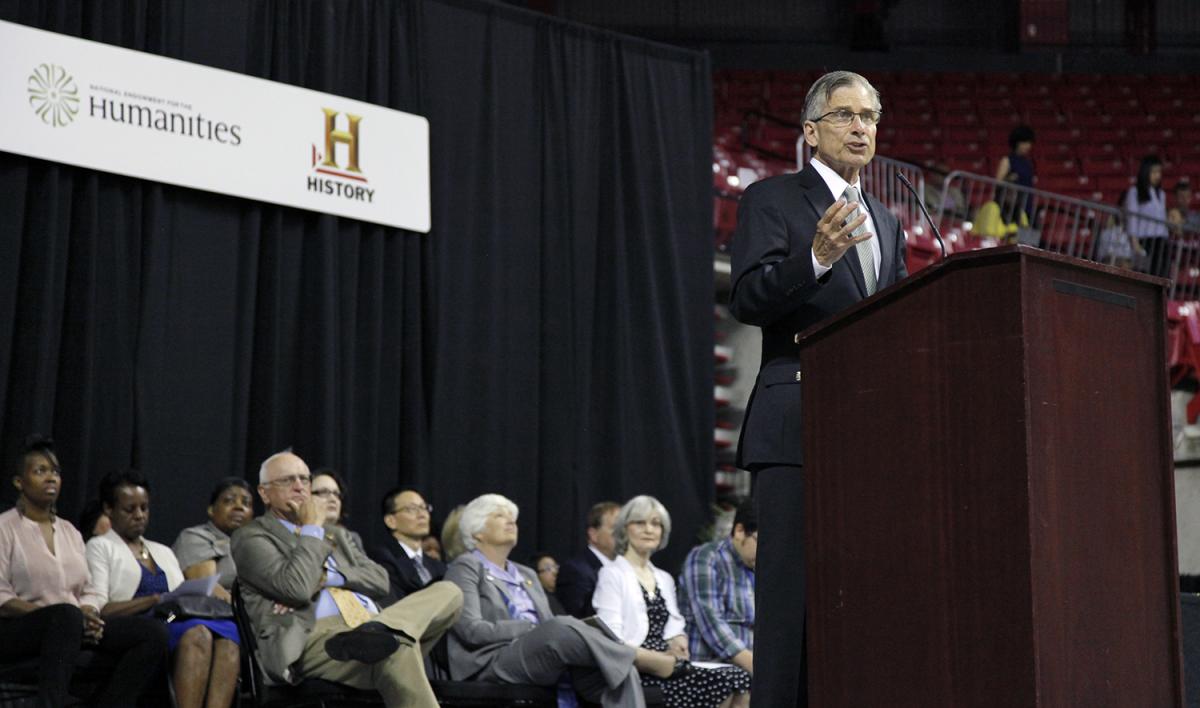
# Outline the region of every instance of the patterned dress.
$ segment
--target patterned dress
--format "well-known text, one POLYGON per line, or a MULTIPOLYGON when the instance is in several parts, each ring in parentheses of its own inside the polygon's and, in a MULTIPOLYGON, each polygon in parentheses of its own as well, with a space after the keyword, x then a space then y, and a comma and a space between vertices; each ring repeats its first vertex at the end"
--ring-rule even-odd
MULTIPOLYGON (((664 679, 641 673, 642 684, 646 686, 662 686, 667 708, 714 708, 732 694, 748 692, 751 687, 751 677, 747 672, 735 665, 716 669, 693 668, 690 672, 676 679, 664 679)), ((669 616, 665 601, 657 587, 652 599, 642 587, 642 593, 646 602, 649 624, 649 631, 641 647, 655 651, 667 651, 668 645, 663 633, 669 616)))

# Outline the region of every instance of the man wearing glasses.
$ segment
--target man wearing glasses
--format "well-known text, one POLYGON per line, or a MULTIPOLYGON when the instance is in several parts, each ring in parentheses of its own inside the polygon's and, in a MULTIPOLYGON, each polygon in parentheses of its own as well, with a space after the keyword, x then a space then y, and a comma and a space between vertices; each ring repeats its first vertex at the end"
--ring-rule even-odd
POLYGON ((233 537, 232 552, 239 571, 238 587, 258 639, 258 658, 270 681, 295 684, 304 678, 318 678, 358 688, 379 690, 388 707, 409 706, 436 708, 437 702, 424 671, 424 656, 457 619, 462 607, 462 592, 451 583, 440 582, 395 604, 386 604, 390 585, 385 569, 367 558, 340 526, 325 523, 325 513, 311 495, 311 473, 303 460, 289 451, 274 454, 261 465, 258 490, 267 512, 238 530, 233 537))
POLYGON ((398 600, 423 589, 444 577, 446 566, 441 560, 427 556, 422 550, 422 540, 430 533, 430 523, 433 507, 427 503, 417 491, 404 488, 395 488, 383 496, 382 509, 384 522, 391 534, 393 541, 374 548, 372 556, 389 573, 391 597, 398 600))
MULTIPOLYGON (((731 311, 739 321, 762 328, 761 368, 745 414, 738 453, 737 466, 754 472, 760 526, 765 532, 757 569, 756 610, 762 620, 757 629, 752 701, 756 706, 807 706, 805 637, 804 520, 799 333, 906 277, 904 237, 899 221, 865 189, 859 176, 874 156, 877 125, 883 115, 879 95, 866 78, 852 72, 838 71, 824 75, 812 85, 805 100, 803 132, 815 156, 801 172, 754 182, 742 195, 732 247, 731 311)), ((846 372, 848 387, 854 372, 846 372)), ((859 426, 859 420, 839 423, 859 426)))

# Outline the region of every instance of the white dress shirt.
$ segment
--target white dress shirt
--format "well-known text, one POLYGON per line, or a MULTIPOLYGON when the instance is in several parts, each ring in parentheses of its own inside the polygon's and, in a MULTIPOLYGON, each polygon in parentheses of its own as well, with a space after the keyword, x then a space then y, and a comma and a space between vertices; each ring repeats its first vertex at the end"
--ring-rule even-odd
MULTIPOLYGON (((878 282, 881 257, 877 228, 872 215, 867 207, 865 195, 861 187, 861 178, 854 183, 860 194, 861 206, 866 212, 868 217, 864 225, 869 232, 877 236, 865 242, 872 250, 877 283, 878 282)), ((844 191, 850 184, 839 175, 831 168, 823 163, 814 156, 810 163, 826 183, 835 200, 840 199, 844 191)), ((832 266, 822 266, 812 253, 812 263, 815 277, 820 278, 832 268, 832 266)))

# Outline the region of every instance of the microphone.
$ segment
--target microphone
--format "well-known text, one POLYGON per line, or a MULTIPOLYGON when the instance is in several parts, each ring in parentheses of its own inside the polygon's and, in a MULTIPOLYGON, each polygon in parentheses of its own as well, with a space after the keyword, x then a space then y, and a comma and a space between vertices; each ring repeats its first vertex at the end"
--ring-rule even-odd
POLYGON ((934 235, 940 247, 941 251, 942 260, 946 260, 946 252, 945 245, 939 230, 932 220, 922 200, 909 180, 898 170, 894 173, 899 180, 912 194, 922 213, 932 229, 934 235))

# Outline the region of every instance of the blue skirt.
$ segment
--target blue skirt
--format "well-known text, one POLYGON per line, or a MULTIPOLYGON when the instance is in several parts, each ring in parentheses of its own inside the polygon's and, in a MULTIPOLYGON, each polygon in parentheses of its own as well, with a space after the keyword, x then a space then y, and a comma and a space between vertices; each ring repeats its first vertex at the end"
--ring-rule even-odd
POLYGON ((168 623, 169 639, 169 650, 174 651, 184 633, 193 627, 199 625, 205 626, 215 635, 240 645, 240 637, 235 622, 230 620, 188 619, 168 623))

